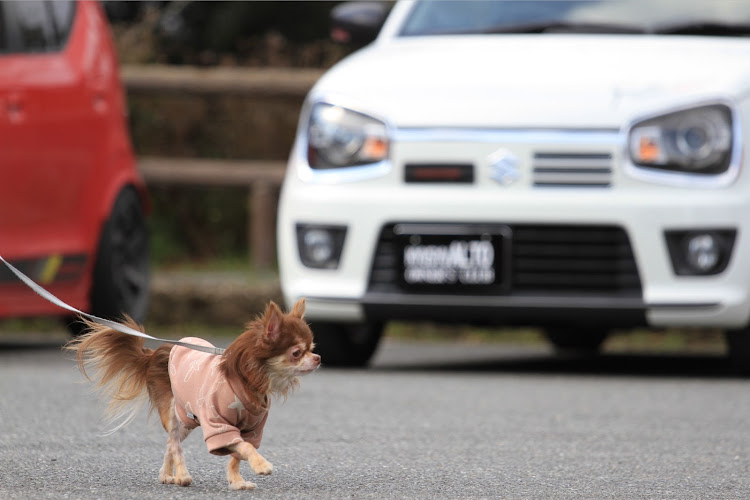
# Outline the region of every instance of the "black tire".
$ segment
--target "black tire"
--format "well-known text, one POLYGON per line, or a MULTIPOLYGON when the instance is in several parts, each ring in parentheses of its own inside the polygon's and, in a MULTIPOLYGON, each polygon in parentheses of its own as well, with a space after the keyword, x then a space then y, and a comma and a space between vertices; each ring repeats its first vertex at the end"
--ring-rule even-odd
MULTIPOLYGON (((140 197, 133 188, 127 188, 119 193, 109 217, 104 225, 100 236, 93 276, 91 292, 91 313, 97 316, 112 319, 120 319, 126 314, 141 323, 145 320, 149 297, 149 276, 150 276, 148 231, 140 197)), ((83 324, 70 317, 67 325, 74 335, 81 333, 83 324)))
POLYGON ((725 338, 728 350, 728 354, 731 370, 738 375, 750 375, 750 329, 744 329, 740 330, 731 330, 725 332, 725 338))
POLYGON ((593 355, 598 353, 602 344, 608 335, 608 331, 603 329, 583 328, 573 326, 564 328, 558 327, 549 328, 545 330, 545 334, 548 339, 554 346, 557 352, 564 354, 593 355))
POLYGON ((383 332, 383 325, 378 323, 354 324, 326 323, 319 323, 313 322, 311 326, 316 347, 314 351, 320 355, 323 365, 335 367, 363 367, 367 365, 373 356, 376 350, 383 332))

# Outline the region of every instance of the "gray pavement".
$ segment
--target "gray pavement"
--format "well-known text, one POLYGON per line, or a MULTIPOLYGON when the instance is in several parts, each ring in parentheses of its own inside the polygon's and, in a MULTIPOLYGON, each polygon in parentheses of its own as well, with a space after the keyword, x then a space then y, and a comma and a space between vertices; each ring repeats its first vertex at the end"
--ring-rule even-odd
POLYGON ((157 477, 166 438, 155 418, 147 419, 145 411, 128 427, 108 437, 100 437, 99 407, 72 363, 55 342, 0 342, 0 498, 161 498, 253 498, 348 499, 352 498, 665 499, 750 499, 750 436, 746 424, 750 410, 748 381, 726 374, 720 356, 634 356, 614 353, 598 359, 554 358, 546 347, 385 341, 370 370, 338 370, 326 367, 303 379, 301 387, 286 403, 274 402, 261 451, 275 465, 274 475, 254 479, 259 488, 249 493, 228 490, 224 470, 226 459, 209 455, 198 432, 185 442, 187 463, 195 482, 188 488, 159 484, 157 477))

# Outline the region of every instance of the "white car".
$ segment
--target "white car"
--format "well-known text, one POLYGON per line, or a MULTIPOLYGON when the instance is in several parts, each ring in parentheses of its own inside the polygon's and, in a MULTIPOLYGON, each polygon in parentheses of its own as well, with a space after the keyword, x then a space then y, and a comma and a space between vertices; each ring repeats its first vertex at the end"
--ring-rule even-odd
POLYGON ((400 1, 394 5, 378 33, 378 9, 368 3, 341 6, 334 34, 341 39, 362 39, 370 29, 378 37, 326 72, 306 98, 280 201, 277 227, 281 285, 287 304, 305 296, 318 348, 327 364, 363 365, 376 349, 384 324, 396 319, 544 327, 551 342, 562 348, 595 349, 615 327, 714 327, 727 331, 731 357, 741 366, 750 366, 750 157, 744 153, 750 134, 750 3, 731 0, 400 1))

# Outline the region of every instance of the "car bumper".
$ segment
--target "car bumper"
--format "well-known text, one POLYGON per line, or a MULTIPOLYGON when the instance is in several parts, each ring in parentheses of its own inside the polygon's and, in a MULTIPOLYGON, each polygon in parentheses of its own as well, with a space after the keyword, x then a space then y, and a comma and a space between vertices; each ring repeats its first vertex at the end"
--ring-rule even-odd
MULTIPOLYGON (((10 259, 10 263, 37 283, 64 302, 80 310, 87 310, 90 306, 91 260, 85 253, 71 253, 69 254, 54 254, 44 257, 17 259, 10 259)), ((70 312, 43 298, 14 275, 4 264, 0 263, 0 318, 46 316, 71 316, 70 312)))
POLYGON ((280 205, 278 225, 280 272, 284 298, 289 304, 303 296, 307 298, 307 317, 313 320, 340 321, 367 321, 395 319, 437 319, 472 323, 533 324, 559 322, 619 325, 745 327, 750 317, 750 264, 743 256, 750 252, 749 185, 741 176, 729 186, 669 185, 629 175, 622 157, 623 140, 618 133, 589 134, 572 146, 568 137, 544 148, 605 152, 610 159, 611 170, 605 186, 540 186, 530 166, 539 143, 529 139, 437 142, 404 141, 393 143, 393 163, 370 179, 345 181, 309 178, 304 160, 293 152, 280 205), (394 287, 373 287, 371 278, 383 229, 396 223, 471 224, 500 224, 513 228, 536 224, 554 227, 605 227, 621 230, 629 243, 639 282, 638 293, 610 294, 532 291, 491 294, 446 294, 414 293, 394 287), (735 235, 726 267, 719 274, 700 276, 678 276, 668 247, 666 233, 677 230, 732 230, 735 235), (312 269, 302 264, 297 250, 296 224, 331 224, 347 228, 339 265, 334 269, 312 269), (444 161, 469 162, 476 167, 475 181, 470 184, 416 184, 404 182, 404 166, 427 154, 444 161), (505 186, 494 180, 486 162, 498 150, 512 150, 520 159, 521 171, 517 181, 505 186))

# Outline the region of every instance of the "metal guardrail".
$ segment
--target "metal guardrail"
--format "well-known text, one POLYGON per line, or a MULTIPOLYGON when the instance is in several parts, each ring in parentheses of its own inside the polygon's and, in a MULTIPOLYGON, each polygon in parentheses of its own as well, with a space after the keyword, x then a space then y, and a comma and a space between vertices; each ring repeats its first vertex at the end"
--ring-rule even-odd
MULTIPOLYGON (((232 160, 180 158, 141 157, 138 161, 139 168, 146 182, 151 185, 174 186, 246 187, 248 191, 248 246, 252 265, 264 271, 273 267, 276 251, 276 213, 279 192, 285 173, 286 161, 232 160)), ((200 95, 232 95, 294 97, 302 99, 324 71, 315 69, 214 68, 171 67, 155 65, 151 66, 125 66, 121 68, 121 76, 128 94, 186 93, 200 95)))

